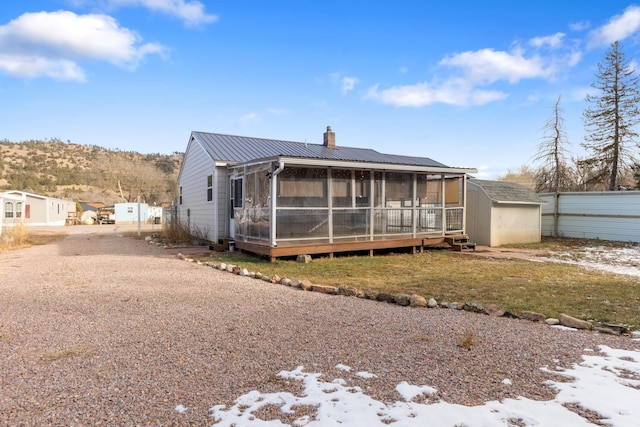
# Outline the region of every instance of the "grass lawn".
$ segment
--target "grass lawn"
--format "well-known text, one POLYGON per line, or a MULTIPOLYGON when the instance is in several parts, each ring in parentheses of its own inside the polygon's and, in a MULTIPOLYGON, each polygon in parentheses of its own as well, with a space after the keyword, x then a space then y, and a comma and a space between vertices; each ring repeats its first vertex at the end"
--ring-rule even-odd
MULTIPOLYGON (((214 253, 200 261, 231 264, 270 276, 275 275, 300 280, 307 279, 315 284, 353 287, 359 290, 373 290, 377 292, 415 294, 441 301, 465 303, 472 300, 484 305, 495 304, 508 311, 517 314, 525 310, 540 312, 549 317, 556 317, 560 312, 579 318, 606 323, 625 324, 633 328, 640 328, 640 281, 634 277, 587 269, 578 266, 549 262, 536 262, 517 259, 480 258, 443 249, 432 249, 420 254, 395 254, 370 256, 341 256, 332 258, 315 258, 308 264, 298 263, 293 260, 279 260, 272 263, 246 253, 214 253)), ((545 242, 541 248, 563 248, 562 242, 545 242)), ((575 241, 567 241, 567 245, 575 245, 575 241)))

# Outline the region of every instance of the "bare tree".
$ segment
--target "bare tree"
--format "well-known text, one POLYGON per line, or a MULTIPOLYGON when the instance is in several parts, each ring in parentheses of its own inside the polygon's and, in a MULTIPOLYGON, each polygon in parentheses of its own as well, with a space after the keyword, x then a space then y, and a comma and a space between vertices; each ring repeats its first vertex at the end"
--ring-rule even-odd
POLYGON ((542 163, 541 167, 537 170, 535 175, 536 187, 536 192, 552 192, 557 194, 561 191, 568 191, 575 188, 575 173, 569 165, 567 161, 567 146, 569 143, 564 127, 563 109, 560 106, 561 96, 559 96, 553 107, 552 113, 543 127, 543 135, 538 146, 538 151, 533 160, 538 161, 542 163))
POLYGON ((640 120, 640 111, 637 106, 640 101, 639 81, 625 56, 621 46, 617 40, 605 54, 604 61, 599 63, 595 81, 591 86, 599 92, 594 95, 587 94, 586 99, 593 107, 585 109, 583 116, 587 134, 582 145, 591 155, 582 161, 594 171, 593 179, 601 183, 606 183, 608 190, 615 190, 620 183, 619 179, 622 170, 630 168, 636 162, 634 153, 632 149, 637 133, 632 129, 640 120))

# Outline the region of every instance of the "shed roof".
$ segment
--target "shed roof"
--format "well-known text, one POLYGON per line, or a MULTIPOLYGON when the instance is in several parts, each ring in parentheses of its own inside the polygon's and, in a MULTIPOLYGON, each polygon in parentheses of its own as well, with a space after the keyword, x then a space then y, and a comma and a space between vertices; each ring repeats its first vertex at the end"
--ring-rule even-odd
POLYGON ((469 183, 477 185, 481 187, 491 200, 497 203, 543 204, 547 203, 542 199, 533 191, 529 188, 523 185, 511 182, 474 179, 470 179, 469 183))
MULTIPOLYGON (((327 147, 322 144, 318 144, 229 135, 194 131, 192 136, 214 161, 225 161, 233 163, 245 163, 261 159, 266 159, 276 157, 286 157, 334 161, 343 161, 397 165, 409 165, 422 167, 445 168, 450 167, 429 158, 406 156, 380 153, 372 149, 336 146, 332 148, 327 147)), ((469 169, 470 172, 475 170, 469 169)))

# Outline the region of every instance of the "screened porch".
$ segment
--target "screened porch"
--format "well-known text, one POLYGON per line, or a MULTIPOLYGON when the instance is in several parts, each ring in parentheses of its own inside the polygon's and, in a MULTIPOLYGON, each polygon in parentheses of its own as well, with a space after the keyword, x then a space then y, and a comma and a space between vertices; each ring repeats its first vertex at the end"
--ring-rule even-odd
POLYGON ((287 165, 279 169, 276 164, 271 162, 249 166, 239 166, 232 168, 230 179, 232 199, 233 236, 238 248, 269 255, 282 256, 303 253, 326 253, 403 246, 422 246, 430 242, 441 243, 446 236, 464 234, 465 174, 459 173, 396 171, 338 167, 323 167, 303 165, 287 165))

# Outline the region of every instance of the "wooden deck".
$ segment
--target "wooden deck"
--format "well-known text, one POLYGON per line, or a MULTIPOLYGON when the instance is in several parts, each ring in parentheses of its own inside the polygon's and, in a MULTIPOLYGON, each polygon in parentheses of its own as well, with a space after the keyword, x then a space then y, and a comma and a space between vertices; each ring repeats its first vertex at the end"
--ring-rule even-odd
POLYGON ((434 246, 444 244, 453 236, 427 238, 423 237, 353 242, 346 242, 319 244, 307 244, 273 247, 235 240, 235 248, 241 250, 269 257, 271 261, 281 257, 295 256, 300 255, 313 255, 324 254, 330 257, 337 253, 354 252, 363 252, 368 251, 370 256, 374 255, 375 250, 391 249, 396 248, 410 248, 412 253, 422 252, 425 246, 434 246))

